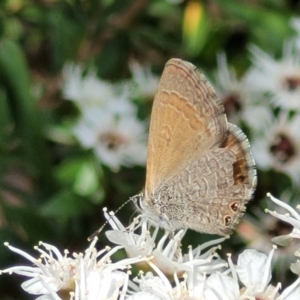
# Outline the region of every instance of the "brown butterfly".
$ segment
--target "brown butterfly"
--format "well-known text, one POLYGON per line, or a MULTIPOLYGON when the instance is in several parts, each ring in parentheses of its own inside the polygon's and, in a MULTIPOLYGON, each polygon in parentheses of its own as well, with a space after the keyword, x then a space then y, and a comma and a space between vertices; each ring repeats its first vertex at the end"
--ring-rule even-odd
POLYGON ((214 90, 202 74, 196 70, 195 66, 179 59, 171 59, 167 63, 163 72, 154 101, 152 110, 148 148, 146 183, 144 192, 132 198, 137 206, 145 216, 162 227, 171 231, 182 228, 187 228, 206 233, 224 235, 230 234, 240 220, 245 210, 245 204, 251 199, 256 186, 257 179, 255 165, 247 138, 240 128, 228 122, 223 107, 214 90))

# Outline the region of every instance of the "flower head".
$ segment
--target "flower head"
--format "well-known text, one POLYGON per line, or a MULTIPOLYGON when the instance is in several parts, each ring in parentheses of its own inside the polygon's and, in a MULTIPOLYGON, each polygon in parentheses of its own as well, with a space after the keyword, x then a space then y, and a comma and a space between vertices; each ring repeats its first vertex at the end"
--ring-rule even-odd
MULTIPOLYGON (((239 255, 236 267, 232 262, 231 255, 228 255, 228 263, 220 259, 216 253, 217 247, 210 247, 224 240, 224 238, 203 244, 194 249, 190 247, 187 254, 182 255, 180 243, 185 231, 180 231, 174 236, 166 234, 158 241, 156 247, 157 229, 155 227, 152 236, 148 230, 148 225, 145 219, 136 219, 126 229, 113 214, 109 214, 105 212, 105 216, 113 230, 107 232, 107 236, 111 241, 121 245, 111 249, 107 248, 100 251, 95 250, 96 239, 94 239, 84 254, 78 252, 69 257, 67 250, 63 256, 56 247, 42 243, 46 250, 39 247, 35 248, 41 253, 39 260, 22 251, 8 245, 10 250, 23 256, 33 263, 35 267, 18 266, 6 269, 1 273, 15 273, 32 278, 23 283, 22 286, 29 294, 40 295, 37 299, 62 300, 60 299, 81 300, 108 299, 190 299, 209 300, 227 299, 238 300, 263 299, 274 300, 292 300, 299 295, 300 278, 280 293, 280 283, 275 286, 270 285, 271 273, 271 263, 275 248, 268 255, 249 249, 239 255), (111 255, 124 247, 130 258, 120 260, 116 262, 111 262, 111 255), (147 264, 149 270, 146 274, 140 270, 138 276, 132 279, 130 268, 133 263, 140 267, 147 264), (135 231, 141 229, 141 234, 135 231)), ((298 262, 292 265, 292 271, 298 275, 300 268, 298 262)))
POLYGON ((266 195, 275 203, 281 207, 288 211, 288 213, 286 214, 282 214, 278 213, 275 211, 271 211, 267 209, 266 208, 266 212, 279 219, 290 224, 293 228, 291 232, 289 234, 280 236, 272 239, 274 243, 275 242, 280 245, 285 246, 289 244, 293 239, 300 239, 300 214, 298 213, 291 207, 287 204, 279 200, 274 197, 269 193, 266 195))
POLYGON ((63 70, 64 84, 62 88, 63 97, 76 103, 80 107, 84 107, 94 105, 99 106, 104 105, 111 99, 115 97, 114 86, 110 83, 106 81, 99 79, 96 74, 96 70, 89 70, 85 73, 81 66, 71 64, 67 64, 63 70))
POLYGON ((66 249, 64 255, 54 246, 44 243, 40 243, 40 247, 34 247, 40 254, 40 258, 36 259, 25 252, 7 244, 6 245, 10 250, 21 255, 33 263, 35 267, 19 266, 13 267, 0 271, 3 273, 14 273, 32 278, 22 283, 22 288, 30 294, 41 295, 36 299, 53 299, 57 300, 62 299, 86 300, 103 299, 116 299, 121 291, 123 286, 128 284, 128 272, 123 272, 130 268, 131 263, 141 262, 142 258, 125 259, 116 263, 111 263, 110 256, 123 247, 118 246, 112 249, 108 248, 98 251, 96 250, 95 246, 97 239, 96 237, 91 243, 89 247, 85 250, 85 254, 81 253, 74 253, 71 257, 66 249), (46 250, 41 247, 42 245, 46 250))
POLYGON ((121 166, 144 165, 146 160, 146 137, 144 124, 136 119, 135 116, 124 114, 119 115, 109 111, 104 111, 99 108, 90 108, 85 110, 82 116, 74 127, 74 134, 84 147, 88 149, 92 149, 101 162, 114 170, 118 170, 121 166))
POLYGON ((292 180, 297 185, 300 181, 300 133, 299 129, 300 123, 300 115, 297 115, 290 119, 286 114, 281 114, 277 119, 273 119, 273 124, 266 125, 261 135, 257 134, 254 139, 252 145, 252 151, 258 166, 263 170, 274 169, 278 171, 283 172, 290 176, 292 180))
POLYGON ((153 74, 148 66, 142 66, 140 65, 136 62, 132 62, 130 65, 130 69, 132 74, 133 94, 134 96, 147 98, 152 100, 153 99, 156 92, 159 80, 158 76, 157 76, 153 74))
POLYGON ((245 110, 251 103, 250 95, 246 85, 244 84, 243 80, 238 80, 234 71, 234 70, 228 68, 227 64, 227 60, 225 54, 220 54, 218 57, 218 69, 216 73, 216 78, 215 82, 217 93, 221 101, 224 106, 226 114, 230 122, 235 124, 240 122, 243 117, 245 110))
POLYGON ((247 81, 248 86, 260 92, 264 95, 267 95, 270 100, 276 105, 284 109, 293 109, 300 110, 300 103, 299 99, 300 95, 300 54, 298 53, 294 44, 290 42, 284 45, 283 54, 282 59, 276 60, 266 53, 256 47, 252 47, 253 61, 254 67, 248 72, 247 81))
POLYGON ((178 276, 183 274, 185 272, 189 272, 193 273, 194 268, 206 273, 212 273, 219 269, 221 269, 227 265, 216 253, 217 247, 213 247, 205 252, 204 250, 225 240, 225 238, 221 238, 201 245, 194 249, 190 248, 188 254, 182 254, 181 247, 181 241, 186 231, 182 230, 178 231, 177 234, 170 238, 170 233, 166 232, 158 242, 155 241, 158 233, 159 227, 153 225, 154 229, 152 235, 148 227, 148 223, 147 219, 142 219, 140 222, 137 218, 126 230, 116 217, 115 215, 109 215, 105 212, 106 218, 114 230, 106 232, 107 238, 112 242, 123 247, 129 257, 142 256, 148 257, 152 263, 156 265, 165 275, 172 276, 176 273, 178 276), (140 229, 140 233, 135 232, 140 229))
POLYGON ((131 100, 131 91, 129 85, 123 82, 116 84, 109 83, 98 78, 94 70, 88 70, 85 75, 83 70, 78 66, 67 65, 64 70, 65 84, 63 88, 63 93, 66 98, 73 101, 79 108, 81 114, 73 128, 74 135, 84 148, 92 149, 101 162, 116 171, 122 166, 144 165, 146 160, 146 141, 145 126, 144 122, 139 121, 136 115, 136 109, 131 100))

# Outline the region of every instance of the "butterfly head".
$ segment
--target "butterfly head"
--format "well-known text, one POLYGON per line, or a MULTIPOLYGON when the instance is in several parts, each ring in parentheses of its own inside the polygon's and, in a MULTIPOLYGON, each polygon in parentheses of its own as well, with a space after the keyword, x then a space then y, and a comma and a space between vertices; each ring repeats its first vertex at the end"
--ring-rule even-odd
POLYGON ((144 193, 142 192, 130 198, 130 200, 134 203, 136 207, 139 212, 143 213, 144 209, 144 203, 143 205, 144 200, 145 196, 144 198, 144 193))

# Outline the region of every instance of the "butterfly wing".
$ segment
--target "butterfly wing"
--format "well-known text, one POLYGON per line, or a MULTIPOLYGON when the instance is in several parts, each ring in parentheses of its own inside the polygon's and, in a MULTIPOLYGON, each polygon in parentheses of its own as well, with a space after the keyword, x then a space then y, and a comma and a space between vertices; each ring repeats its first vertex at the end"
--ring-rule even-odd
POLYGON ((229 124, 228 134, 222 144, 218 147, 199 153, 199 157, 193 161, 161 187, 153 197, 159 201, 157 203, 160 208, 160 215, 167 218, 166 226, 168 229, 183 228, 190 228, 202 232, 213 234, 226 235, 231 233, 240 220, 245 209, 245 204, 251 199, 256 186, 256 175, 255 164, 250 149, 249 143, 247 138, 239 128, 233 124, 229 124))
POLYGON ((227 133, 228 125, 223 106, 220 103, 213 89, 202 74, 196 70, 193 65, 178 59, 171 59, 167 63, 163 72, 154 101, 152 111, 149 134, 147 165, 145 195, 147 199, 151 193, 157 190, 176 173, 177 173, 200 153, 222 143, 227 133))

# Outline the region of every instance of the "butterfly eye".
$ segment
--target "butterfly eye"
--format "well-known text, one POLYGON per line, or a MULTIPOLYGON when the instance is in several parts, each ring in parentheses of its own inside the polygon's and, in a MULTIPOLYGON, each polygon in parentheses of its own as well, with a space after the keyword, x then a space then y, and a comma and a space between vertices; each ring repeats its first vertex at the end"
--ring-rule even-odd
POLYGON ((232 218, 230 216, 226 216, 225 218, 224 216, 224 223, 227 228, 231 223, 232 218))
POLYGON ((234 202, 229 205, 231 206, 229 206, 232 211, 235 212, 238 210, 239 206, 240 205, 236 202, 234 202))

